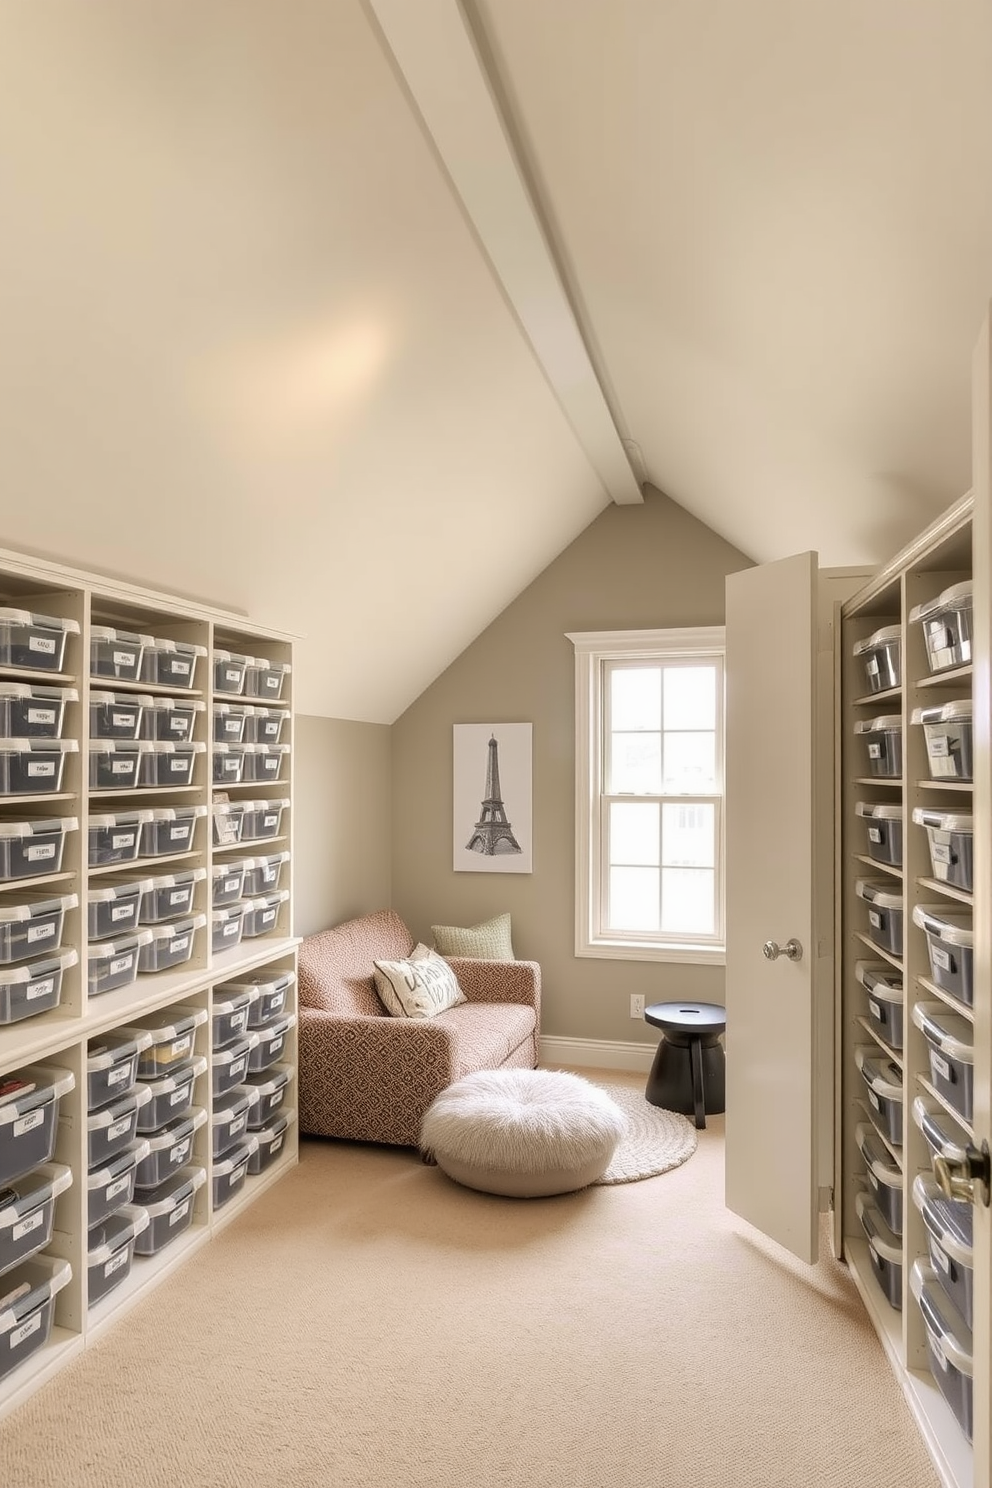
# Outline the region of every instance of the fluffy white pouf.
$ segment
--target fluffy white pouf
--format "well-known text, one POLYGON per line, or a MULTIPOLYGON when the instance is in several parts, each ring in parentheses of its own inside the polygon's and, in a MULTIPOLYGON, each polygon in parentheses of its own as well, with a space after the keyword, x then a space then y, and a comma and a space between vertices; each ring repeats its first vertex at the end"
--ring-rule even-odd
POLYGON ((482 1191, 517 1197, 545 1196, 574 1191, 595 1181, 605 1171, 628 1124, 623 1111, 605 1092, 581 1077, 564 1072, 524 1069, 473 1072, 449 1086, 435 1099, 422 1120, 420 1150, 456 1182, 482 1191))

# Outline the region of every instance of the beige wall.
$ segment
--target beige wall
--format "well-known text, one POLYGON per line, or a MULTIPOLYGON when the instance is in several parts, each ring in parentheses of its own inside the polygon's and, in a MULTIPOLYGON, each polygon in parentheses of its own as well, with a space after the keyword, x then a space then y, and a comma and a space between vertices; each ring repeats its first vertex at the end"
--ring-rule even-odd
POLYGON ((544 987, 544 1033, 563 1037, 656 1043, 655 1031, 629 1016, 629 993, 642 993, 648 1002, 680 998, 722 1001, 723 969, 586 959, 574 957, 574 653, 566 631, 723 624, 725 575, 750 565, 751 561, 662 494, 650 490, 642 506, 610 506, 535 580, 393 725, 393 848, 392 903, 418 938, 429 940, 432 923, 472 924, 505 910, 511 911, 515 954, 541 962, 544 987), (529 722, 533 723, 534 872, 528 875, 454 872, 452 866, 452 724, 460 722, 529 722))
POLYGON ((308 934, 362 913, 390 906, 391 889, 390 848, 390 783, 391 731, 388 726, 297 715, 295 722, 294 749, 294 889, 296 934, 308 934))

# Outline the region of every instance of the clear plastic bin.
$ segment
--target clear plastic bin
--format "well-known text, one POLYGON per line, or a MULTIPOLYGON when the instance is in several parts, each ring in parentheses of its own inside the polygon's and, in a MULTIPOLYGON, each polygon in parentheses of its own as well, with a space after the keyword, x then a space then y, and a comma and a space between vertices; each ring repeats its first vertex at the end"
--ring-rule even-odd
POLYGON ((240 901, 229 906, 211 911, 211 944, 214 955, 230 949, 241 943, 245 909, 245 901, 240 901))
POLYGON ((197 714, 205 709, 205 705, 201 700, 155 697, 146 700, 142 715, 139 737, 145 740, 181 743, 191 740, 195 727, 197 714))
POLYGON ((253 1132, 258 1141, 257 1149, 249 1158, 248 1171, 249 1175, 257 1175, 274 1163, 285 1146, 287 1133, 295 1117, 295 1111, 287 1110, 253 1132))
POLYGON ((138 681, 144 647, 153 643, 150 636, 105 626, 93 625, 91 629, 90 664, 91 675, 96 678, 112 678, 119 681, 138 681))
POLYGON ((256 706, 247 708, 243 740, 248 743, 275 745, 280 743, 283 729, 291 714, 289 709, 270 709, 265 707, 256 706))
POLYGON ((862 662, 866 684, 870 694, 901 686, 901 627, 897 624, 891 624, 877 630, 870 636, 856 643, 853 648, 853 655, 862 662))
POLYGON ((873 1271, 886 1299, 895 1310, 902 1310, 902 1244, 885 1223, 875 1205, 866 1193, 857 1193, 855 1204, 857 1214, 868 1241, 869 1251, 873 1271))
POLYGON ((872 1045, 855 1047, 855 1062, 867 1088, 868 1110, 872 1122, 892 1147, 901 1148, 903 1140, 903 1098, 902 1075, 900 1068, 885 1056, 883 1051, 872 1045))
POLYGON ((924 1174, 918 1174, 914 1179, 912 1192, 914 1202, 921 1213, 927 1233, 929 1254, 938 1281, 968 1327, 972 1329, 974 1316, 974 1279, 973 1212, 971 1204, 946 1198, 933 1180, 924 1174))
POLYGON ((243 1083, 257 1092, 257 1104, 250 1110, 249 1129, 254 1130, 265 1125, 270 1119, 284 1104, 294 1072, 291 1065, 277 1065, 257 1074, 249 1073, 243 1083))
POLYGON ((62 737, 66 708, 69 703, 78 701, 78 691, 74 688, 57 688, 0 681, 0 738, 22 738, 57 739, 62 737))
POLYGON ((139 1163, 136 1176, 136 1188, 141 1203, 140 1191, 156 1187, 191 1160, 194 1147, 194 1136, 207 1122, 207 1110, 195 1106, 184 1115, 170 1120, 159 1130, 148 1133, 145 1139, 149 1147, 148 1155, 139 1163))
POLYGON ((150 1035, 133 1031, 126 1033, 115 1031, 90 1038, 87 1056, 87 1108, 90 1113, 113 1101, 129 1090, 136 1083, 139 1055, 150 1043, 150 1035))
POLYGON ((137 979, 139 958, 142 947, 150 942, 151 932, 147 930, 140 930, 124 939, 97 943, 88 947, 88 994, 93 998, 132 984, 137 979))
POLYGON ((130 880, 126 882, 111 883, 103 880, 98 887, 90 889, 87 894, 87 927, 89 940, 98 941, 135 931, 139 924, 139 912, 143 888, 151 880, 130 880))
POLYGON ((213 865, 211 872, 211 907, 215 909, 225 907, 241 899, 243 892, 245 877, 245 862, 221 862, 213 865))
POLYGON ((194 868, 171 874, 158 876, 145 880, 139 910, 139 922, 146 925, 155 925, 189 915, 192 910, 195 897, 196 885, 206 879, 205 868, 194 868))
POLYGON ((913 1264, 910 1275, 911 1290, 921 1309, 926 1331, 930 1369, 936 1383, 951 1409, 969 1443, 973 1434, 973 1342, 971 1333, 949 1300, 939 1289, 933 1267, 918 1259, 913 1264))
POLYGON ((855 894, 867 904, 868 933, 871 940, 881 948, 896 956, 902 956, 904 912, 902 894, 895 892, 884 882, 859 879, 855 881, 855 894))
POLYGON ((226 984, 215 988, 212 1010, 212 1046, 216 1051, 242 1036, 247 1031, 252 1004, 258 999, 258 990, 251 986, 226 984))
POLYGON ((859 960, 855 964, 855 976, 866 992, 869 1020, 875 1032, 893 1049, 899 1051, 903 1048, 904 1032, 904 1003, 903 982, 901 974, 888 966, 859 960))
POLYGON ((143 788, 176 788, 188 786, 192 783, 197 756, 205 752, 207 746, 201 741, 190 741, 182 744, 169 741, 153 741, 144 744, 145 753, 143 757, 139 777, 139 785, 143 788))
POLYGON ((148 1226, 137 1239, 135 1249, 138 1256, 151 1256, 159 1253, 190 1227, 193 1221, 195 1192, 206 1183, 206 1171, 201 1167, 187 1167, 176 1172, 155 1188, 141 1192, 139 1206, 148 1217, 148 1226))
POLYGON ((924 827, 927 835, 933 878, 969 893, 973 892, 973 817, 969 814, 960 814, 920 807, 915 807, 912 814, 913 822, 924 827))
POLYGON ((88 866, 103 866, 133 862, 138 857, 142 826, 152 813, 145 811, 90 815, 88 823, 88 866))
POLYGON ((147 820, 143 821, 139 845, 139 856, 152 858, 185 853, 192 850, 195 840, 197 820, 207 815, 207 807, 198 805, 181 807, 155 809, 147 813, 147 820))
POLYGON ((76 739, 0 739, 0 795, 40 795, 56 793, 62 790, 66 755, 79 751, 76 739))
POLYGON ((212 810, 213 838, 214 845, 220 847, 233 846, 239 844, 242 838, 244 819, 244 803, 214 802, 212 810))
POLYGON ((89 1307, 94 1306, 124 1281, 130 1274, 136 1240, 149 1224, 146 1212, 131 1205, 125 1205, 89 1231, 87 1261, 89 1307))
POLYGON ((246 671, 251 658, 245 655, 222 650, 215 650, 213 654, 213 665, 214 673, 213 684, 215 693, 221 694, 242 695, 244 688, 246 671))
POLYGON ((87 1140, 87 1166, 91 1168, 100 1167, 110 1162, 135 1140, 140 1109, 151 1099, 146 1088, 136 1085, 109 1103, 86 1116, 87 1140))
POLYGON ((866 830, 868 854, 874 860, 890 866, 901 867, 903 859, 903 812, 901 806, 858 801, 855 808, 857 815, 866 821, 866 830))
POLYGON ((242 1083, 249 1070, 249 1059, 259 1042, 259 1035, 254 1032, 245 1035, 223 1048, 215 1051, 212 1056, 212 1093, 215 1101, 242 1083))
POLYGON ((949 702, 938 706, 914 709, 911 716, 911 724, 924 726, 930 779, 935 780, 955 779, 970 782, 973 776, 972 730, 973 718, 973 706, 971 698, 949 702))
POLYGON ((963 1162, 966 1158, 962 1129, 937 1101, 928 1095, 919 1095, 914 1098, 912 1109, 913 1118, 926 1140, 931 1156, 943 1156, 950 1162, 963 1162))
MULTIPOLYGON (((0 1276, 43 1249, 52 1238, 56 1199, 72 1185, 72 1173, 69 1167, 58 1164, 44 1164, 10 1185, 12 1196, 0 1197, 0 1276)), ((0 1282, 0 1296, 8 1290, 5 1282, 0 1282)))
POLYGON ((54 1153, 60 1100, 74 1089, 75 1079, 71 1071, 60 1067, 45 1065, 31 1065, 0 1076, 0 1092, 9 1092, 17 1081, 24 1087, 11 1098, 0 1104, 0 1184, 5 1184, 50 1161, 54 1153))
POLYGON ((139 974, 154 974, 188 963, 194 954, 196 933, 206 925, 206 917, 203 913, 175 922, 151 927, 149 931, 150 941, 142 949, 139 959, 139 974))
POLYGON ((173 1005, 142 1018, 135 1027, 152 1033, 151 1044, 143 1051, 139 1060, 138 1079, 145 1081, 171 1074, 194 1057, 195 1029, 208 1021, 207 1008, 173 1005))
POLYGON ((0 822, 0 883, 25 879, 61 872, 66 835, 78 829, 78 819, 74 817, 48 818, 31 822, 0 822))
POLYGON ((58 673, 63 671, 68 636, 80 634, 79 622, 62 617, 54 617, 11 608, 1 608, 0 613, 0 666, 26 671, 58 673))
POLYGON ((144 1081, 151 1094, 150 1103, 140 1115, 138 1129, 139 1133, 145 1133, 159 1129, 169 1121, 185 1114, 193 1104, 195 1082, 208 1070, 207 1058, 198 1054, 190 1061, 181 1065, 170 1074, 144 1081))
POLYGON ((276 929, 281 907, 289 898, 289 890, 280 890, 273 893, 243 901, 244 906, 243 939, 254 938, 271 933, 276 929))
POLYGON ((239 745, 244 742, 245 727, 249 710, 245 705, 221 703, 214 703, 213 708, 213 738, 216 743, 239 745))
POLYGON ((922 624, 929 666, 931 673, 970 663, 972 654, 973 584, 968 580, 945 589, 938 597, 914 606, 909 615, 909 622, 922 624))
POLYGON ((869 720, 860 720, 854 724, 854 732, 864 741, 868 774, 873 777, 888 779, 899 779, 902 773, 902 721, 900 715, 882 715, 869 720))
POLYGON ((281 1015, 267 1026, 254 1030, 252 1035, 257 1037, 257 1041, 250 1050, 248 1068, 250 1073, 260 1073, 276 1063, 284 1054, 289 1033, 296 1023, 296 1015, 293 1011, 281 1015))
POLYGON ((974 1002, 974 940, 971 910, 949 905, 916 905, 913 910, 913 922, 925 932, 932 978, 936 985, 964 1006, 972 1007, 974 1002))
POLYGON ((290 860, 290 854, 287 850, 277 853, 264 856, 250 857, 243 860, 244 868, 244 883, 243 892, 246 897, 258 897, 278 890, 283 867, 290 860))
POLYGON ((278 836, 281 830, 283 812, 290 806, 288 797, 270 800, 252 800, 243 802, 244 816, 240 841, 245 843, 270 839, 278 836))
POLYGON ((214 1101, 211 1117, 212 1137, 212 1155, 215 1160, 224 1156, 231 1148, 244 1139, 248 1126, 251 1110, 258 1100, 257 1093, 251 1088, 240 1085, 214 1101))
POLYGON ((91 740, 108 740, 135 741, 139 739, 144 706, 152 704, 152 698, 133 694, 120 695, 109 691, 91 691, 89 705, 89 733, 91 740))
POLYGON ((234 1148, 225 1157, 213 1164, 212 1185, 213 1205, 215 1209, 221 1208, 243 1188, 250 1160, 257 1150, 258 1143, 256 1135, 252 1134, 234 1148))
POLYGON ((912 1013, 913 1021, 926 1038, 933 1087, 969 1123, 973 1116, 973 1026, 968 1020, 952 1011, 943 1003, 923 1002, 914 1004, 912 1013))
POLYGON ((260 657, 252 657, 246 671, 244 689, 244 696, 271 702, 278 702, 282 696, 285 682, 292 669, 290 664, 285 662, 276 662, 260 657))
POLYGON ((0 967, 46 952, 52 952, 60 948, 64 929, 65 914, 78 906, 78 895, 69 894, 20 905, 0 904, 0 967))
POLYGON ((235 981, 225 983, 215 989, 216 993, 226 996, 242 991, 253 992, 248 1021, 248 1028, 266 1026, 286 1009, 290 993, 296 982, 296 976, 292 971, 276 972, 269 971, 252 975, 235 981))
POLYGON ((243 780, 246 754, 246 748, 241 745, 226 743, 215 743, 213 747, 212 762, 212 779, 215 784, 225 785, 238 784, 243 780))
POLYGON ((89 763, 88 778, 90 789, 102 791, 133 789, 138 785, 142 762, 151 745, 142 741, 127 742, 111 740, 91 741, 89 748, 89 763))
POLYGON ((90 1169, 87 1174, 87 1223, 90 1228, 101 1223, 122 1206, 130 1203, 134 1195, 137 1164, 147 1155, 148 1145, 146 1141, 139 1139, 130 1144, 109 1162, 97 1168, 90 1169))
POLYGON ((894 1235, 901 1236, 903 1231, 903 1174, 879 1139, 874 1127, 867 1123, 860 1123, 856 1126, 855 1138, 866 1167, 866 1179, 870 1187, 873 1199, 885 1223, 894 1235))
POLYGON ((278 782, 284 778, 284 770, 290 750, 290 745, 249 744, 244 746, 245 750, 243 778, 246 782, 269 784, 278 782))
POLYGON ((0 972, 0 1024, 8 1025, 54 1009, 61 1001, 64 972, 79 962, 76 949, 67 948, 21 966, 0 972))
POLYGON ((56 1295, 69 1283, 72 1274, 69 1262, 53 1256, 35 1256, 7 1274, 4 1280, 3 1295, 16 1291, 26 1282, 29 1289, 0 1310, 0 1379, 5 1378, 45 1346, 50 1336, 56 1295))
POLYGON ((207 656, 206 648, 201 645, 167 639, 155 638, 143 649, 140 680, 153 685, 192 689, 195 681, 198 658, 207 656))

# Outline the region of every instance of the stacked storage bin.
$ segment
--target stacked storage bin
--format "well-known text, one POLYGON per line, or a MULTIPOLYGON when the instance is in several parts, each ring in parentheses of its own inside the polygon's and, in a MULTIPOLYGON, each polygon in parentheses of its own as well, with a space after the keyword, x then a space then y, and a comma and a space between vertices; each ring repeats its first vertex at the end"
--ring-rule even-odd
POLYGON ((33 1065, 0 1077, 0 1380, 13 1372, 46 1345, 50 1336, 56 1296, 72 1279, 69 1262, 42 1253, 51 1240, 58 1197, 72 1185, 72 1169, 52 1161, 55 1151, 61 1100, 75 1087, 74 1074, 59 1066, 33 1065))
POLYGON ((150 1097, 137 1081, 138 1064, 150 1041, 150 1036, 139 1030, 124 1030, 90 1039, 87 1055, 87 1107, 88 1223, 87 1246, 88 1295, 90 1308, 114 1290, 130 1275, 137 1238, 147 1223, 131 1204, 139 1162, 143 1161, 148 1147, 136 1138, 142 1111, 150 1097))

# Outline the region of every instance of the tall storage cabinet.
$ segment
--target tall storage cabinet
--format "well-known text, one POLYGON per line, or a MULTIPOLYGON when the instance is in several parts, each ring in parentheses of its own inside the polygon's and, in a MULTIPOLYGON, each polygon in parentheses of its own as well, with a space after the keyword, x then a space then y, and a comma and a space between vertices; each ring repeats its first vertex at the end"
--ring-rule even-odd
POLYGON ((296 942, 292 924, 292 641, 235 615, 2 551, 0 555, 0 1413, 10 1410, 296 1162, 296 942))

